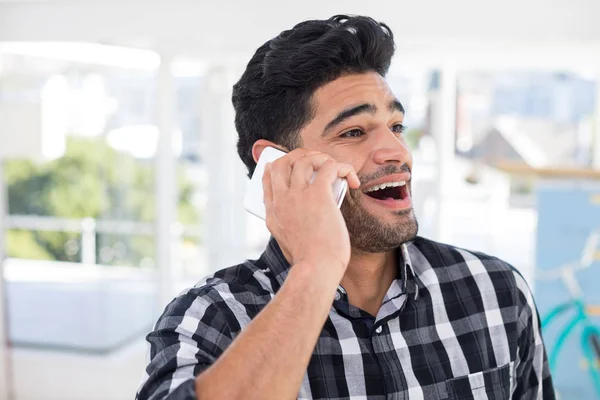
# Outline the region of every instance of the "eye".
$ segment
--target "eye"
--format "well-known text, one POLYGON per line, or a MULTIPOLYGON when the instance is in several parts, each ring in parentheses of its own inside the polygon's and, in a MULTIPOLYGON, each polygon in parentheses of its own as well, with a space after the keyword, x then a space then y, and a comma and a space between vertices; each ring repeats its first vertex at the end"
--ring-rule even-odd
POLYGON ((354 138, 362 136, 364 133, 362 130, 358 129, 355 129, 348 131, 340 135, 340 137, 345 138, 354 138))
POLYGON ((401 134, 401 133, 405 132, 406 128, 406 127, 402 124, 399 123, 392 126, 391 129, 393 132, 401 134))

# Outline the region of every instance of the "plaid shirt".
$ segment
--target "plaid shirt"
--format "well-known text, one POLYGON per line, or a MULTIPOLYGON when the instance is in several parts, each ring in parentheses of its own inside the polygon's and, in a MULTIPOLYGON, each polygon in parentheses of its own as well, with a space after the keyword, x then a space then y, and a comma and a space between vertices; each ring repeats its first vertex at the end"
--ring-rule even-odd
MULTIPOLYGON (((522 276, 512 267, 496 258, 419 238, 400 247, 398 278, 391 284, 376 318, 349 303, 344 290, 340 287, 312 355, 298 395, 302 399, 555 399, 554 392, 535 305, 530 291, 522 276)), ((220 271, 205 281, 181 294, 168 305, 147 339, 150 344, 150 362, 146 370, 136 399, 195 399, 194 378, 213 363, 273 297, 285 279, 290 267, 274 239, 260 258, 220 271)))

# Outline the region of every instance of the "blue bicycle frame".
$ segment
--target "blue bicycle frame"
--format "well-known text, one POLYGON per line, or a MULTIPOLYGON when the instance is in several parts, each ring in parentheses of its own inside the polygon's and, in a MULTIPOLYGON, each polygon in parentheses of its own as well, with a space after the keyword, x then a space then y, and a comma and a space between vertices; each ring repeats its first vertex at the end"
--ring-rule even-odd
POLYGON ((600 397, 600 374, 598 362, 595 352, 591 345, 591 337, 595 335, 600 338, 600 331, 597 327, 593 325, 586 311, 585 305, 583 301, 579 299, 561 304, 553 308, 542 320, 542 329, 544 330, 555 318, 572 309, 575 309, 575 315, 560 332, 549 354, 549 362, 551 370, 555 371, 559 353, 563 347, 568 337, 572 334, 574 329, 579 325, 583 325, 583 331, 581 337, 581 346, 584 356, 587 361, 589 369, 597 395, 600 397))

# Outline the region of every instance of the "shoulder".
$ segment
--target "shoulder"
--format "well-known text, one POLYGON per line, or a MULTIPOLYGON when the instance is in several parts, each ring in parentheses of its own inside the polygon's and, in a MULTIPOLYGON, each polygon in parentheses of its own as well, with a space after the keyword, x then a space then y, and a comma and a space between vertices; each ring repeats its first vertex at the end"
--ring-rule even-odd
POLYGON ((410 243, 409 248, 417 250, 434 267, 452 265, 474 260, 482 261, 486 264, 495 265, 497 268, 505 270, 514 270, 514 267, 496 257, 480 252, 470 250, 438 242, 418 236, 410 243))
POLYGON ((481 263, 487 271, 499 271, 509 273, 516 273, 520 275, 519 271, 514 267, 508 263, 494 256, 483 253, 454 246, 438 242, 421 237, 416 237, 409 245, 409 252, 411 257, 416 256, 430 264, 432 268, 436 268, 445 267, 472 262, 475 263, 481 263))
POLYGON ((166 307, 163 314, 159 320, 159 324, 163 321, 175 320, 172 317, 186 317, 194 320, 209 319, 216 323, 220 320, 231 328, 234 332, 240 329, 252 319, 273 296, 272 284, 273 278, 269 270, 258 262, 253 260, 248 260, 243 263, 220 270, 200 280, 195 286, 185 289, 174 298, 166 307))
POLYGON ((418 275, 423 275, 427 281, 428 275, 432 275, 440 282, 466 282, 471 288, 474 284, 481 292, 495 292, 500 302, 509 301, 514 305, 523 305, 533 303, 529 287, 519 270, 507 262, 487 254, 433 241, 418 236, 408 247, 413 267, 418 275))

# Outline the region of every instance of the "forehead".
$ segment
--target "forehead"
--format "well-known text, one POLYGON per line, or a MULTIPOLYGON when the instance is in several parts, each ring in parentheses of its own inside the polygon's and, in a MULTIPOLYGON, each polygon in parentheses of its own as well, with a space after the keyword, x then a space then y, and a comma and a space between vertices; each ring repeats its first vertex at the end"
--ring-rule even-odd
POLYGON ((395 98, 385 79, 376 72, 367 72, 369 73, 347 75, 340 77, 316 90, 313 96, 313 101, 315 105, 316 116, 322 116, 336 114, 349 106, 358 105, 368 103, 376 105, 381 104, 387 104, 395 98))

